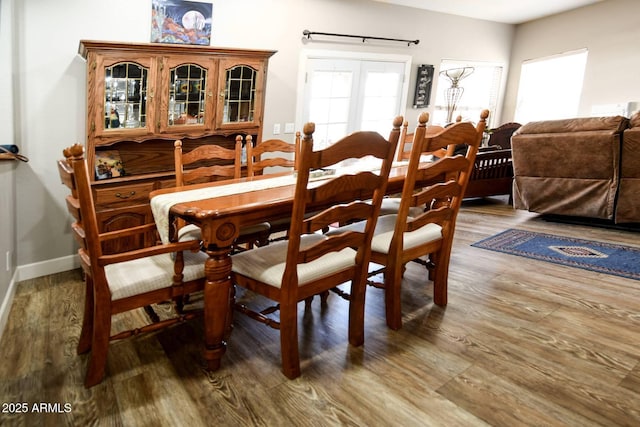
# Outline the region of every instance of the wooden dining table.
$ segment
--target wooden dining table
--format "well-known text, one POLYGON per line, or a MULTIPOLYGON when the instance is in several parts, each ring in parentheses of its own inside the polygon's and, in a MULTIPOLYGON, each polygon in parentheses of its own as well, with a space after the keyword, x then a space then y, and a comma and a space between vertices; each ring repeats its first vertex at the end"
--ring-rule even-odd
MULTIPOLYGON (((291 217, 295 186, 295 176, 290 172, 273 174, 156 190, 150 193, 151 207, 161 235, 165 241, 170 233, 167 228, 179 218, 190 224, 195 224, 202 229, 202 250, 209 255, 205 263, 204 312, 204 358, 208 369, 214 371, 220 367, 221 359, 226 350, 227 340, 231 332, 232 311, 235 303, 235 291, 231 281, 232 261, 231 255, 233 242, 238 236, 241 228, 260 223, 291 217)), ((387 194, 401 193, 407 168, 406 161, 393 166, 388 180, 387 194)))

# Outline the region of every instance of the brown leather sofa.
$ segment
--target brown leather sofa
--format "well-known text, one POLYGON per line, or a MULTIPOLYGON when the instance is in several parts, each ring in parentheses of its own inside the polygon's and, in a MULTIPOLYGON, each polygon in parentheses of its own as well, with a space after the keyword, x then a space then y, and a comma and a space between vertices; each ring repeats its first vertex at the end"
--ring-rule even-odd
POLYGON ((629 128, 624 130, 622 140, 620 180, 615 213, 615 223, 640 222, 640 111, 632 116, 629 122, 629 128))
POLYGON ((513 193, 514 207, 539 213, 609 220, 616 223, 640 223, 640 114, 635 114, 631 120, 621 116, 610 117, 580 118, 534 122, 527 123, 515 132, 511 140, 514 172, 513 193))

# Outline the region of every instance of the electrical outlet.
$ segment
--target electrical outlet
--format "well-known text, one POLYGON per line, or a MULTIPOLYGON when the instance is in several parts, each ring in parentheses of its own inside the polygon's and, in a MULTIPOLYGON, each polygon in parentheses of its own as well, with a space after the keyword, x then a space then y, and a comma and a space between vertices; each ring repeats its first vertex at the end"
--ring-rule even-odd
POLYGON ((275 135, 280 134, 281 130, 281 126, 280 123, 275 123, 273 129, 273 134, 275 135))
POLYGON ((290 134, 294 133, 295 128, 295 124, 293 123, 286 123, 284 133, 286 134, 290 134))
POLYGON ((11 271, 11 262, 12 260, 11 251, 7 251, 6 254, 6 270, 7 272, 11 271))

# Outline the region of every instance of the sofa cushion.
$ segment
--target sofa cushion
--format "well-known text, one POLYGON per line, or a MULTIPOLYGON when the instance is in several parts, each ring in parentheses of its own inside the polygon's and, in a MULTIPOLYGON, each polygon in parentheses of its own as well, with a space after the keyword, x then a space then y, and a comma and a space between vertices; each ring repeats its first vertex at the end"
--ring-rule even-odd
POLYGON ((548 133, 516 134, 512 139, 512 153, 515 176, 523 176, 611 180, 617 176, 617 172, 620 152, 620 133, 610 130, 598 130, 596 131, 584 131, 548 133))
MULTIPOLYGON (((621 116, 613 116, 609 117, 590 117, 530 122, 520 127, 513 135, 528 134, 561 133, 604 131, 621 132, 628 127, 629 119, 621 116)), ((640 125, 640 117, 638 121, 640 125)))

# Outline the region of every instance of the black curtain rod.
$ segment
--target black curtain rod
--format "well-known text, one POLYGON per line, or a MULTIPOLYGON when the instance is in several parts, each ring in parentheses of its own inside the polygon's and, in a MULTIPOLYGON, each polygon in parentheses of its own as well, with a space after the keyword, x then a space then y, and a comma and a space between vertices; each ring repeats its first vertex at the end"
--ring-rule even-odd
POLYGON ((363 44, 367 39, 375 40, 394 41, 407 43, 408 46, 412 44, 419 44, 419 40, 409 40, 401 39, 387 38, 371 36, 365 36, 344 34, 334 33, 316 32, 312 32, 308 30, 304 30, 303 35, 310 39, 312 35, 318 35, 331 36, 342 37, 355 38, 362 39, 363 44))

